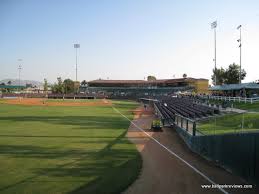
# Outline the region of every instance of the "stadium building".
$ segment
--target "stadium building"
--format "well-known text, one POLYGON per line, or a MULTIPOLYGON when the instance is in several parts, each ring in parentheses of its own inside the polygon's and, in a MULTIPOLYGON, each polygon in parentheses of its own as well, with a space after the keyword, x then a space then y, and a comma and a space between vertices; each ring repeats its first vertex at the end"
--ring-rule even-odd
POLYGON ((81 87, 80 90, 82 92, 88 92, 88 93, 101 95, 112 98, 120 97, 131 98, 136 98, 146 96, 152 97, 153 96, 165 96, 173 94, 177 92, 186 92, 184 91, 199 93, 208 93, 208 80, 200 78, 199 79, 193 78, 180 78, 178 79, 161 79, 152 81, 140 80, 102 80, 102 79, 90 81, 88 82, 87 87, 81 87))

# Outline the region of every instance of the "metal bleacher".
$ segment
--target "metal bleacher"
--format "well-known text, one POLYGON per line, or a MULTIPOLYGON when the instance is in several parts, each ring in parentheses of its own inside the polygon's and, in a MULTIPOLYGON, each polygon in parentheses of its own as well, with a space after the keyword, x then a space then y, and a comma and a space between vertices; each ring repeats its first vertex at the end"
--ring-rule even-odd
POLYGON ((183 117, 188 118, 195 120, 202 118, 208 117, 212 115, 220 113, 219 112, 219 110, 215 108, 211 107, 203 106, 205 105, 197 104, 196 102, 189 98, 172 98, 168 99, 163 99, 155 103, 156 106, 165 119, 174 118, 175 115, 179 115, 183 117))

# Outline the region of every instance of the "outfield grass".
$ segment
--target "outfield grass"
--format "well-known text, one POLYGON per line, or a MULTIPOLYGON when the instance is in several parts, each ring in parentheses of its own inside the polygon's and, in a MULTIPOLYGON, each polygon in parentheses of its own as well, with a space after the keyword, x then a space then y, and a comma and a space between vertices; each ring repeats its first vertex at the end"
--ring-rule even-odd
POLYGON ((235 108, 246 110, 250 111, 259 112, 259 102, 253 103, 254 104, 248 103, 243 103, 245 102, 240 103, 236 102, 233 104, 235 108))
POLYGON ((255 130, 259 131, 259 113, 247 113, 243 114, 231 114, 220 117, 218 117, 210 118, 209 120, 200 122, 197 127, 198 131, 199 131, 204 134, 216 134, 233 133, 247 131, 255 131, 255 130), (243 129, 242 128, 242 121, 244 118, 243 129))
MULTIPOLYGON (((125 137, 126 131, 130 123, 108 106, 98 107, 63 107, 25 106, 0 104, 0 192, 2 194, 19 193, 19 194, 76 193, 119 193, 125 189, 136 179, 141 167, 141 158, 134 145, 129 142, 125 137)), ((116 101, 114 104, 121 112, 132 119, 132 114, 129 110, 136 108, 137 104, 133 102, 126 102, 116 101)))
MULTIPOLYGON (((240 102, 226 101, 229 102, 229 103, 234 105, 232 106, 235 108, 246 110, 255 112, 259 112, 259 102, 256 102, 252 104, 250 102, 244 103, 246 102, 240 102)), ((210 98, 209 102, 215 104, 222 104, 223 101, 219 100, 211 100, 210 98)))

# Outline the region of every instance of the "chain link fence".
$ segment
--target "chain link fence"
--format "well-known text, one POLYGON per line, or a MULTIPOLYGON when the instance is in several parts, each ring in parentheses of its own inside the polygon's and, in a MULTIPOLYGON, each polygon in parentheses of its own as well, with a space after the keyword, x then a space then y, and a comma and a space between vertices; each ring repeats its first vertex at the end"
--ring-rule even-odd
POLYGON ((212 135, 230 133, 240 133, 255 132, 259 132, 259 113, 255 113, 246 112, 242 113, 235 113, 227 114, 219 116, 215 116, 207 118, 198 122, 197 127, 197 131, 202 134, 205 135, 212 135))

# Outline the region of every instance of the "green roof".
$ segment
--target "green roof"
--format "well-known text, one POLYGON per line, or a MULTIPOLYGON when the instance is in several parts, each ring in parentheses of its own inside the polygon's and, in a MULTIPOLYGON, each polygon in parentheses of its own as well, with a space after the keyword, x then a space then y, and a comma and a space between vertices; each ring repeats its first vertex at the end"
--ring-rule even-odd
POLYGON ((209 90, 214 91, 223 91, 234 90, 249 89, 258 89, 259 91, 259 84, 255 83, 243 83, 241 84, 232 84, 218 85, 210 88, 209 90))
POLYGON ((25 86, 11 85, 0 85, 0 90, 1 88, 6 89, 24 89, 25 87, 25 86))

